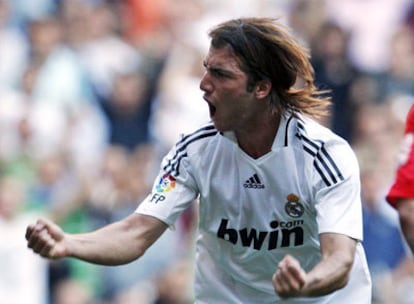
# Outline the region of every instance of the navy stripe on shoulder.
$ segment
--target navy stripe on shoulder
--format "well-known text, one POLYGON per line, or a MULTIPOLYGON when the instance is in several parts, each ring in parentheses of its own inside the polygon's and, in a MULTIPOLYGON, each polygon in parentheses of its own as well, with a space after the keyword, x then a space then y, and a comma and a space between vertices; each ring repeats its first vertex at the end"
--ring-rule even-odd
POLYGON ((170 159, 169 159, 167 163, 163 168, 166 172, 175 176, 179 176, 179 167, 182 159, 188 156, 186 150, 190 144, 207 137, 215 136, 219 132, 215 128, 213 124, 211 123, 199 129, 194 132, 183 137, 177 142, 174 156, 170 159))
POLYGON ((217 134, 217 130, 215 128, 213 123, 210 123, 202 127, 195 131, 194 132, 182 137, 177 143, 176 145, 178 146, 184 144, 193 137, 199 135, 197 134, 202 134, 206 132, 215 131, 217 134))
POLYGON ((344 180, 343 174, 341 172, 332 157, 328 152, 325 147, 325 143, 320 140, 313 140, 308 137, 304 132, 305 128, 301 122, 298 122, 298 131, 296 135, 301 140, 304 151, 311 155, 314 159, 313 165, 316 170, 319 174, 326 185, 330 186, 344 180))
POLYGON ((285 131, 285 135, 284 146, 287 147, 288 145, 288 133, 290 122, 292 121, 293 117, 293 115, 289 117, 287 122, 286 124, 285 131))

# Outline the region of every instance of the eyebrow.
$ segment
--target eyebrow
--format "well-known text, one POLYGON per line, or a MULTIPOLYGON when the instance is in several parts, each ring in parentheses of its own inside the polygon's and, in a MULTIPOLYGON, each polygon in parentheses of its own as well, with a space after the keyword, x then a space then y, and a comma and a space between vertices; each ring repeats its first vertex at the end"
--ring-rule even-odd
POLYGON ((203 66, 208 70, 212 72, 219 72, 223 74, 224 75, 228 76, 232 76, 235 74, 231 71, 220 67, 215 67, 209 66, 206 60, 203 60, 203 66))

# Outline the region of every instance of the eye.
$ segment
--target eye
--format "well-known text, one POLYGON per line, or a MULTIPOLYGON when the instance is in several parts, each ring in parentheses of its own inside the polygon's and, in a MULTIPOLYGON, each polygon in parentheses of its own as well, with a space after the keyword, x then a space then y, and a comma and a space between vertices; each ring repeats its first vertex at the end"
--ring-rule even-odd
POLYGON ((226 71, 220 68, 208 66, 209 65, 205 62, 203 62, 203 66, 204 66, 207 72, 211 74, 211 76, 218 78, 229 78, 231 75, 226 71))
POLYGON ((223 73, 223 71, 218 69, 211 69, 210 72, 212 75, 220 78, 223 77, 227 76, 225 75, 227 74, 223 73))

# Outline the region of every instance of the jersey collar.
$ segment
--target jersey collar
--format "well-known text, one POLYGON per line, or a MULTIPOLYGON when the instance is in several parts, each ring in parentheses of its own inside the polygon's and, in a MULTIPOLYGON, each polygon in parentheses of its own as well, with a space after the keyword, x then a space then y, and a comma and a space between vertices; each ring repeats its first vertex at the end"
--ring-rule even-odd
MULTIPOLYGON (((287 118, 284 114, 282 116, 279 123, 278 130, 272 145, 272 150, 274 150, 280 148, 287 147, 288 145, 289 131, 289 126, 291 121, 293 117, 291 115, 287 118)), ((226 131, 221 133, 223 136, 236 144, 237 144, 237 140, 234 131, 226 131)))

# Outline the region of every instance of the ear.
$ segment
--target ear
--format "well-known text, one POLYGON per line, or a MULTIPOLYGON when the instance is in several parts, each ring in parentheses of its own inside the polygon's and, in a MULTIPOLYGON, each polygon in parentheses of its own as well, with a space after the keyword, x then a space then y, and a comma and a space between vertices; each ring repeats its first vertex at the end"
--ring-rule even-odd
POLYGON ((272 85, 270 81, 268 80, 261 80, 256 83, 254 91, 257 99, 263 99, 267 97, 269 95, 272 88, 272 85))

